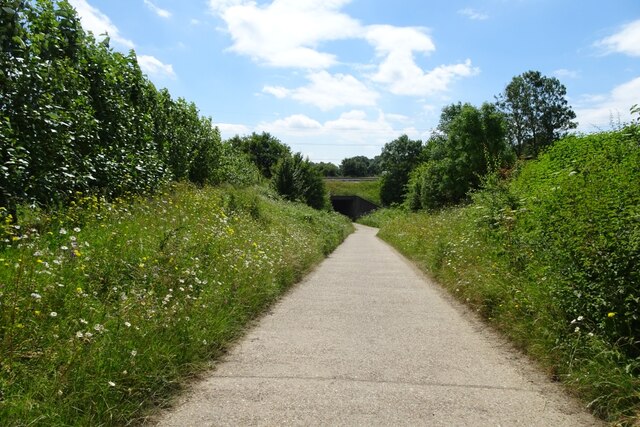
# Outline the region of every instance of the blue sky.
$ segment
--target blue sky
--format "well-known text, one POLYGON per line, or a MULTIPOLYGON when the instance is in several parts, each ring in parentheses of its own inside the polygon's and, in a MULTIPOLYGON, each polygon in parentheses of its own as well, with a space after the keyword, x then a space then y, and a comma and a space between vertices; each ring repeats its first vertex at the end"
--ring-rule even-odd
POLYGON ((477 105, 494 100, 514 76, 533 69, 558 78, 567 88, 568 101, 578 115, 579 131, 588 132, 610 128, 611 120, 629 120, 629 108, 640 101, 640 0, 481 0, 459 1, 400 0, 395 2, 379 0, 70 0, 80 15, 84 28, 97 35, 107 32, 115 49, 125 51, 135 48, 140 65, 157 87, 167 87, 172 95, 195 103, 203 115, 211 116, 225 138, 238 134, 267 131, 314 161, 329 161, 338 164, 343 158, 359 155, 374 157, 384 144, 404 133, 425 141, 438 121, 443 106, 460 101, 477 105))

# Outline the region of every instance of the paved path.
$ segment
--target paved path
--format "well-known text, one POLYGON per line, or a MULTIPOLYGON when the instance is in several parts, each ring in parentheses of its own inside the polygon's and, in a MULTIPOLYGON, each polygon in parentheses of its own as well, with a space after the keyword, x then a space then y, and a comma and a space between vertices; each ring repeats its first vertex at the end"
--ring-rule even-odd
POLYGON ((357 231, 308 277, 265 316, 205 379, 194 385, 186 397, 160 419, 160 426, 268 425, 333 425, 552 426, 579 426, 600 424, 564 395, 557 385, 549 382, 506 344, 440 291, 390 247, 375 237, 375 229, 359 226, 357 231))

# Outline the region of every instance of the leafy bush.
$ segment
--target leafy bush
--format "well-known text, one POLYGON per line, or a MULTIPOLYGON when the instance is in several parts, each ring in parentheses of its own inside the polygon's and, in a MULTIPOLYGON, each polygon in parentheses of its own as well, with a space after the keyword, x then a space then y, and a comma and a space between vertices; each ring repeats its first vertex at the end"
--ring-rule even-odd
POLYGON ((508 334, 515 342, 541 361, 555 376, 571 386, 588 404, 595 413, 609 420, 633 423, 640 415, 640 353, 639 349, 640 287, 640 132, 636 125, 620 131, 564 138, 534 161, 519 163, 511 181, 503 181, 496 172, 485 177, 482 189, 473 194, 473 205, 447 209, 430 214, 387 211, 382 217, 380 235, 420 264, 452 292, 508 334))
POLYGON ((521 206, 514 225, 514 232, 518 245, 537 254, 538 261, 555 278, 553 297, 568 321, 580 317, 586 319, 584 328, 608 339, 611 344, 618 346, 631 357, 640 357, 640 234, 640 139, 631 127, 621 131, 578 137, 568 137, 557 143, 538 160, 526 166, 511 186, 513 193, 521 198, 521 206))
POLYGON ((317 169, 310 163, 308 159, 304 159, 300 153, 297 153, 292 156, 286 156, 280 159, 274 168, 272 182, 274 187, 278 193, 286 199, 292 201, 300 201, 316 209, 322 209, 328 206, 328 195, 325 185, 324 180, 317 169))
POLYGON ((273 169, 280 159, 291 155, 290 148, 275 137, 266 132, 260 134, 254 133, 242 137, 236 136, 226 141, 240 152, 245 153, 248 157, 258 168, 264 177, 268 179, 272 177, 273 169))
POLYGON ((113 199, 128 194, 140 194, 156 190, 169 180, 190 180, 201 184, 215 181, 220 159, 221 144, 219 134, 209 119, 201 118, 196 107, 182 99, 174 101, 166 90, 158 91, 142 73, 134 52, 124 55, 112 50, 107 39, 101 42, 84 33, 75 12, 67 1, 42 0, 35 2, 8 0, 0 9, 0 70, 0 204, 16 219, 17 205, 35 203, 43 207, 69 204, 78 192, 93 193, 113 199))
POLYGON ((490 172, 511 166, 515 158, 505 138, 505 119, 494 105, 485 103, 480 109, 468 104, 454 104, 443 109, 438 133, 430 139, 425 148, 424 158, 428 159, 411 173, 406 202, 408 207, 414 210, 421 209, 431 210, 458 203, 465 199, 470 190, 479 188, 483 176, 490 172))
POLYGON ((405 135, 402 136, 386 144, 383 149, 380 158, 382 172, 380 191, 380 200, 384 206, 403 203, 407 189, 406 188, 411 171, 419 164, 422 150, 422 142, 419 140, 411 140, 405 135))

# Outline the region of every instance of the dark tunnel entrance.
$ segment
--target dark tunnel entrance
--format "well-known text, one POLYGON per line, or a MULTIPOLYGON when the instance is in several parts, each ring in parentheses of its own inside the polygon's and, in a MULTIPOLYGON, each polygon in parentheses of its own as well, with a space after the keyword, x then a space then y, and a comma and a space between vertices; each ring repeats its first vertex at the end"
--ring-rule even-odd
POLYGON ((357 219, 379 208, 378 206, 358 196, 332 196, 331 201, 334 210, 346 216, 355 221, 357 219))

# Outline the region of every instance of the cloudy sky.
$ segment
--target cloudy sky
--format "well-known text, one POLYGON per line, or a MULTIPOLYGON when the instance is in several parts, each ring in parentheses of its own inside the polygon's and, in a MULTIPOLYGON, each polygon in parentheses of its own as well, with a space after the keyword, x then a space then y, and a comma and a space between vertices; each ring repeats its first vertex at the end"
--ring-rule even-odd
POLYGON ((629 119, 629 108, 640 101, 640 1, 636 0, 409 0, 179 0, 69 0, 77 9, 84 27, 98 35, 108 32, 114 49, 125 52, 135 48, 142 69, 158 87, 167 87, 174 97, 183 97, 197 105, 203 115, 211 116, 225 138, 238 134, 267 131, 315 161, 329 161, 339 164, 342 158, 358 155, 374 157, 384 144, 404 133, 423 140, 429 136, 443 106, 460 101, 478 105, 496 98, 513 76, 532 69, 557 78, 567 87, 569 101, 578 115, 579 131, 592 132, 629 119))

